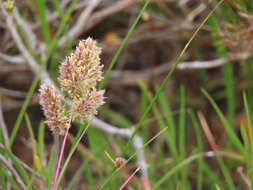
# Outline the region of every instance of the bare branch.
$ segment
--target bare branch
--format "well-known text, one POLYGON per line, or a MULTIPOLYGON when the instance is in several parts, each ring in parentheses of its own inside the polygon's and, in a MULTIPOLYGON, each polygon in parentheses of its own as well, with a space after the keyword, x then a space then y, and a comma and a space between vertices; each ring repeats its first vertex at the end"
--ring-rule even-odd
POLYGON ((107 17, 109 16, 117 13, 136 3, 136 0, 123 0, 115 3, 115 5, 111 6, 107 7, 109 8, 102 9, 102 10, 95 13, 94 13, 88 21, 87 26, 85 29, 86 31, 93 27, 99 23, 107 17))
POLYGON ((3 137, 5 145, 8 145, 9 143, 9 139, 7 127, 4 121, 2 106, 2 101, 0 98, 0 123, 3 137))
POLYGON ((17 181, 20 185, 21 188, 25 190, 27 189, 22 179, 19 175, 18 173, 11 164, 8 160, 6 160, 0 153, 0 159, 3 164, 8 168, 9 168, 9 169, 14 176, 17 181))
POLYGON ((89 5, 85 8, 79 17, 76 23, 70 30, 68 33, 67 37, 65 36, 61 37, 59 40, 59 47, 63 47, 65 43, 66 43, 68 39, 71 39, 72 41, 78 38, 78 37, 84 30, 87 23, 87 21, 89 17, 92 12, 101 1, 102 0, 92 0, 89 5))
POLYGON ((19 55, 15 56, 10 56, 0 52, 0 59, 4 61, 9 63, 20 64, 24 64, 25 60, 23 57, 24 56, 19 55))

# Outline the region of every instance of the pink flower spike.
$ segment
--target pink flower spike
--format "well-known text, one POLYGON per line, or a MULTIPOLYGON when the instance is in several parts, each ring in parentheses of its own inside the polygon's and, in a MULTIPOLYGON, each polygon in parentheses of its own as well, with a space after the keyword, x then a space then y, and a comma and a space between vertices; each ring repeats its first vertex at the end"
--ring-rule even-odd
POLYGON ((119 190, 123 190, 129 182, 135 175, 140 169, 141 168, 137 168, 129 177, 122 185, 119 189, 119 190))
POLYGON ((43 84, 40 88, 40 105, 41 105, 44 112, 46 119, 45 123, 47 124, 51 131, 55 133, 60 133, 58 134, 63 135, 67 127, 67 123, 69 122, 69 119, 65 114, 66 107, 62 103, 61 97, 54 87, 43 84))

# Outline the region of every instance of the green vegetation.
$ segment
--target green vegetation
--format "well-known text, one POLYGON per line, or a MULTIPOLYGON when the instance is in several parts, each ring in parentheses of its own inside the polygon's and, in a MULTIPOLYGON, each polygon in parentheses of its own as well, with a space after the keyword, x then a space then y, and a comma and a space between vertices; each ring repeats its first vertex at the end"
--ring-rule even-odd
MULTIPOLYGON (((229 0, 213 1, 209 4, 200 2, 184 3, 162 1, 158 2, 147 1, 130 4, 127 0, 109 1, 110 6, 103 9, 108 4, 93 0, 83 4, 77 0, 71 1, 66 5, 61 1, 55 0, 51 2, 44 0, 38 0, 27 4, 14 4, 21 14, 21 18, 35 24, 31 27, 37 39, 37 47, 33 47, 28 34, 14 10, 3 12, 4 17, 11 19, 12 23, 8 26, 16 30, 20 43, 11 32, 13 43, 11 48, 3 51, 9 56, 15 56, 12 52, 19 52, 25 62, 35 63, 34 75, 19 113, 10 116, 13 122, 6 122, 9 134, 6 138, 4 119, 0 119, 0 189, 7 189, 7 185, 14 189, 51 189, 62 138, 55 134, 50 133, 43 121, 43 116, 40 112, 38 122, 34 121, 30 104, 37 104, 39 100, 33 100, 40 81, 45 82, 45 69, 53 81, 57 81, 59 64, 79 40, 90 35, 103 47, 102 62, 105 66, 104 79, 99 85, 99 89, 106 88, 106 104, 99 109, 99 116, 89 123, 73 123, 67 141, 67 147, 56 189, 76 189, 119 189, 137 167, 141 168, 139 173, 128 184, 135 189, 149 189, 218 190, 238 190, 251 189, 253 182, 253 131, 252 127, 253 89, 253 71, 251 54, 253 47, 252 24, 253 2, 229 0), (87 29, 72 36, 73 29, 83 15, 84 9, 92 22, 85 20, 87 29), (118 167, 106 156, 105 151, 109 153, 114 161, 120 156, 126 160, 122 167, 118 167), (109 10, 118 3, 130 11, 118 10, 109 10), (31 151, 25 155, 21 155, 18 149, 26 147, 31 151), (84 137, 80 139, 87 125, 91 125, 84 137), (57 14, 57 19, 50 21, 53 13, 57 14), (114 13, 107 15, 106 9, 114 13), (66 43, 60 44, 63 37, 66 43), (189 62, 183 66, 183 61, 189 62), (199 66, 193 66, 197 61, 199 66), (23 141, 23 146, 18 144, 23 141), (154 62, 148 60, 154 58, 154 62), (21 11, 22 6, 26 8, 21 11)), ((10 4, 11 0, 1 3, 2 9, 10 4)))

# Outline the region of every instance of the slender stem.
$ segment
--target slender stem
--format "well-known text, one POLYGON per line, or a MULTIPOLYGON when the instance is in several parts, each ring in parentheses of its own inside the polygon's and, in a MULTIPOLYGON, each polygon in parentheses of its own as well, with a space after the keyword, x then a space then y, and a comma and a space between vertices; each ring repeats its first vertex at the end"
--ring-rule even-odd
POLYGON ((57 183, 56 189, 58 189, 58 185, 59 186, 62 179, 65 171, 68 165, 73 154, 76 149, 82 138, 86 132, 90 125, 89 123, 88 123, 80 136, 74 146, 71 150, 67 157, 62 169, 61 173, 60 174, 59 179, 57 183))
POLYGON ((65 131, 64 137, 61 148, 59 157, 57 165, 56 172, 54 179, 53 187, 52 190, 55 190, 56 188, 59 172, 61 163, 63 156, 64 151, 67 138, 69 131, 69 127, 70 129, 73 114, 74 102, 71 107, 71 109, 69 121, 67 125, 67 127, 65 131))
POLYGON ((65 132, 64 137, 64 138, 61 148, 59 159, 57 165, 56 173, 54 178, 53 189, 51 190, 55 190, 58 178, 60 168, 61 162, 63 155, 64 151, 67 138, 68 133, 69 131, 69 127, 68 127, 65 132))
POLYGON ((135 175, 140 169, 141 168, 137 168, 129 177, 123 184, 119 189, 119 190, 123 190, 129 182, 135 175))

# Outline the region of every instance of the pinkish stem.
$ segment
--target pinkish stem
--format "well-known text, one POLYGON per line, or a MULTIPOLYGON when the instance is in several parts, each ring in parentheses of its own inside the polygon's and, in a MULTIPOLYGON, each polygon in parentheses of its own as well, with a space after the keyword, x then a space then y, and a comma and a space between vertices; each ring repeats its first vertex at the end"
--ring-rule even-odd
POLYGON ((64 138, 61 148, 59 159, 57 165, 56 173, 54 178, 53 189, 51 190, 55 190, 58 178, 60 168, 62 157, 63 159, 63 155, 64 151, 67 138, 67 137, 69 130, 70 127, 68 127, 65 132, 64 137, 64 138))
POLYGON ((137 168, 129 177, 122 185, 119 190, 123 190, 129 182, 135 175, 139 170, 141 168, 137 168))

